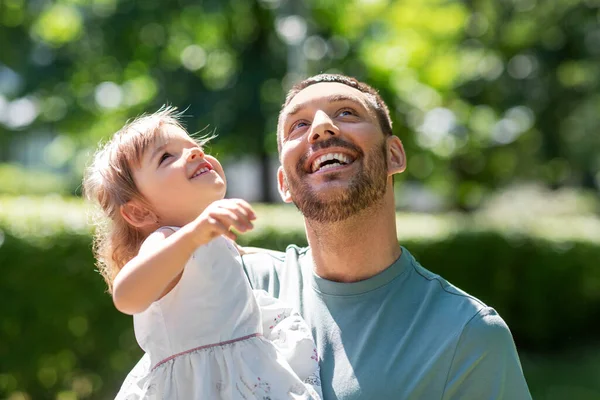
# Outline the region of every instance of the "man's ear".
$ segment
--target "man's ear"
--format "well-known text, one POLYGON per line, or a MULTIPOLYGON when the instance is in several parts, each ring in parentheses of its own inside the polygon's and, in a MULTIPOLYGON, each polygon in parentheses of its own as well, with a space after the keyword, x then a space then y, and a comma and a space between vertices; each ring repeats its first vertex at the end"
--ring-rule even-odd
POLYGON ((154 227, 158 224, 158 219, 154 213, 145 206, 134 200, 131 200, 125 204, 120 207, 120 212, 123 218, 131 225, 137 228, 144 228, 152 226, 154 227))
POLYGON ((278 183, 278 189, 281 197, 284 202, 288 203, 292 203, 293 201, 284 175, 283 168, 280 166, 278 169, 277 175, 278 183))
POLYGON ((388 177, 397 173, 402 173, 406 168, 406 157, 404 149, 401 141, 396 135, 392 135, 387 138, 387 150, 388 172, 388 177))

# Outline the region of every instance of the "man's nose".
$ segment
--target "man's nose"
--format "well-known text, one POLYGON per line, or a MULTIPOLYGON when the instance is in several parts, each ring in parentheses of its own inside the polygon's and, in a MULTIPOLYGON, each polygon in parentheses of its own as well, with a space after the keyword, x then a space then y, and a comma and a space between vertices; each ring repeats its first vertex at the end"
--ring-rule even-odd
POLYGON ((309 136, 309 142, 312 143, 318 141, 327 139, 333 136, 337 136, 339 132, 338 128, 337 128, 328 114, 320 110, 315 113, 309 136))

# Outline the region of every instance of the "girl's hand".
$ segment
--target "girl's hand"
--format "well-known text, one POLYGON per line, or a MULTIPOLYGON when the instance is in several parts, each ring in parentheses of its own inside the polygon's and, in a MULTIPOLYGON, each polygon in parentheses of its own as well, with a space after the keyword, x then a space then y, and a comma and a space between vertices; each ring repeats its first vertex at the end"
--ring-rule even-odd
POLYGON ((206 244, 217 236, 224 235, 235 241, 237 237, 231 230, 233 228, 239 232, 246 232, 254 228, 251 221, 257 219, 252 208, 246 201, 239 199, 223 199, 211 203, 194 221, 190 223, 190 228, 194 231, 195 241, 198 245, 206 244))

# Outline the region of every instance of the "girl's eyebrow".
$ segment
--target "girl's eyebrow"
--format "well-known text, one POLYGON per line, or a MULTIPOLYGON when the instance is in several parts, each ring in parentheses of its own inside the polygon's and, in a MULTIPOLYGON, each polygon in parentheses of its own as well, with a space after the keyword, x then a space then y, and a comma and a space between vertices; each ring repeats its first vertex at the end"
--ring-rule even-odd
MULTIPOLYGON (((153 160, 160 154, 164 152, 166 148, 172 141, 173 140, 164 140, 163 143, 154 149, 149 159, 150 164, 153 160)), ((199 144, 195 142, 194 141, 190 139, 185 141, 187 142, 187 143, 195 146, 202 147, 197 145, 199 144)))
POLYGON ((168 144, 168 142, 166 142, 154 149, 149 160, 151 162, 161 153, 162 153, 168 144))

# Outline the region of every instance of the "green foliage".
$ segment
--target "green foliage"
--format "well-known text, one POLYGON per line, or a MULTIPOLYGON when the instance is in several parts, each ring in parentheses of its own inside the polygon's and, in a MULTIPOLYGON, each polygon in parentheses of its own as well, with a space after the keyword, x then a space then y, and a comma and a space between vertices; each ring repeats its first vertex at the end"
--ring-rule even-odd
POLYGON ((53 398, 61 393, 69 398, 100 398, 116 392, 120 381, 140 352, 133 336, 131 318, 116 312, 109 296, 105 294, 104 282, 94 270, 89 235, 57 234, 43 245, 13 236, 9 231, 3 231, 0 252, 0 263, 3 267, 0 300, 4 304, 0 328, 0 396, 4 398, 14 392, 21 391, 36 399, 53 398))
POLYGON ((598 365, 600 365, 600 348, 596 346, 579 346, 566 352, 561 352, 554 354, 520 354, 521 361, 533 399, 548 399, 596 400, 600 397, 600 383, 597 378, 598 365))
MULTIPOLYGON (((15 392, 23 392, 36 399, 64 396, 68 398, 112 398, 126 373, 141 355, 133 336, 131 319, 115 310, 101 278, 95 270, 91 250, 91 238, 84 205, 80 200, 54 197, 36 198, 5 198, 0 198, 0 264, 3 268, 0 283, 0 300, 4 306, 0 321, 0 397, 8 397, 15 392)), ((501 220, 490 211, 486 216, 398 214, 399 240, 424 266, 497 309, 510 326, 520 351, 550 352, 596 340, 600 315, 600 221, 592 215, 526 218, 505 213, 501 220)), ((294 207, 255 205, 258 217, 255 231, 240 237, 240 244, 282 250, 290 243, 306 244, 302 221, 294 207)), ((543 379, 535 357, 528 363, 538 385, 542 385, 543 379)))
POLYGON ((74 145, 71 160, 64 165, 79 176, 91 149, 118 130, 128 119, 145 112, 152 112, 166 102, 187 110, 186 124, 190 132, 218 127, 219 139, 214 152, 266 154, 264 110, 276 111, 283 93, 281 85, 276 89, 276 100, 261 102, 261 86, 270 79, 281 80, 285 74, 285 48, 276 39, 272 14, 254 1, 210 1, 202 4, 172 0, 161 2, 110 1, 67 1, 56 4, 44 3, 32 8, 22 1, 0 2, 0 117, 0 161, 15 158, 9 151, 11 142, 38 131, 69 137, 74 145), (11 112, 32 116, 21 118, 3 118, 11 112))
POLYGON ((277 116, 285 91, 302 76, 331 71, 353 75, 377 87, 392 111, 396 134, 402 138, 408 157, 408 170, 398 180, 420 181, 456 208, 470 210, 478 207, 483 194, 519 180, 541 181, 552 187, 572 185, 598 189, 600 180, 600 134, 599 103, 600 68, 597 60, 600 41, 599 2, 594 0, 535 1, 349 0, 345 2, 317 0, 289 1, 271 0, 143 1, 120 0, 43 2, 31 7, 23 0, 9 0, 0 5, 0 161, 13 160, 12 143, 38 131, 71 138, 73 149, 53 152, 59 157, 47 163, 58 163, 80 175, 84 158, 100 139, 109 137, 129 118, 168 103, 188 109, 190 132, 215 127, 219 136, 212 149, 219 155, 254 155, 261 160, 266 175, 268 156, 276 151, 275 130, 277 116))
POLYGON ((16 164, 0 164, 0 195, 42 195, 51 193, 62 194, 68 194, 68 183, 65 176, 38 169, 39 170, 28 170, 16 164))

